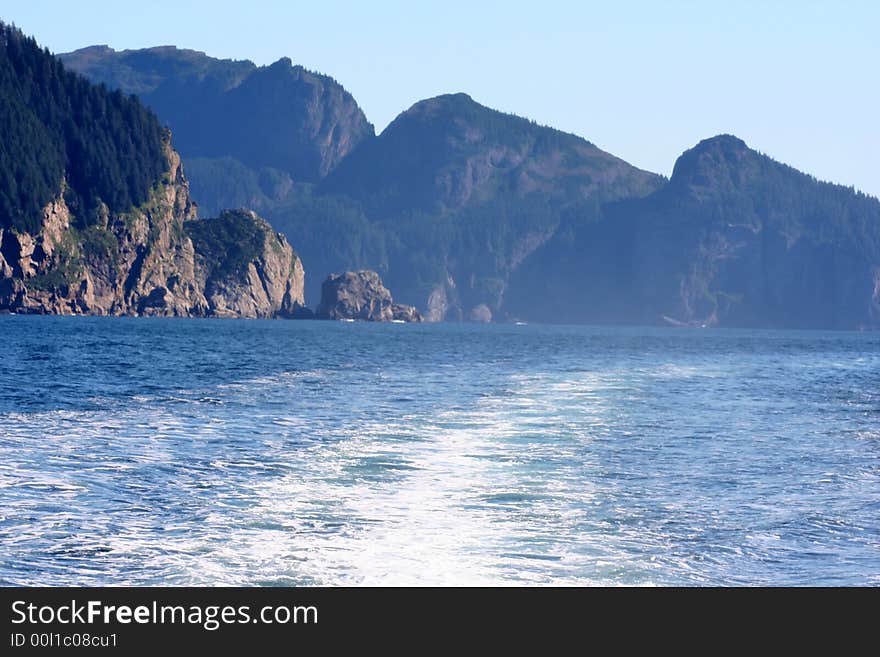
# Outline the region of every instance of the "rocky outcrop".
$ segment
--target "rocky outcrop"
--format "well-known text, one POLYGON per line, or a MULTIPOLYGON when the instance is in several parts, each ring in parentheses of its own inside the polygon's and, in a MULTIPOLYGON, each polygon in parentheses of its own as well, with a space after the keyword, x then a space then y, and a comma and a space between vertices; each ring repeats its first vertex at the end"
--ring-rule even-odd
POLYGON ((414 306, 402 304, 392 304, 392 321, 401 321, 409 323, 419 323, 423 321, 423 319, 421 315, 414 306))
POLYGON ((274 231, 267 222, 249 210, 223 211, 219 217, 206 221, 189 222, 184 226, 187 233, 193 240, 200 277, 204 279, 204 292, 212 315, 220 317, 294 317, 303 305, 304 273, 301 261, 282 235, 274 231))
POLYGON ((284 238, 251 212, 227 213, 215 219, 198 220, 177 153, 171 149, 170 140, 166 143, 169 170, 147 203, 124 214, 113 214, 104 207, 96 224, 81 229, 61 195, 44 209, 42 224, 36 235, 5 228, 0 233, 0 309, 21 313, 162 316, 270 317, 294 315, 303 304, 304 275, 301 261, 284 238), (249 240, 243 245, 229 241, 242 234, 249 240), (238 233, 229 228, 234 223, 238 233))
POLYGON ((354 319, 368 321, 389 321, 422 322, 422 317, 414 307, 394 304, 390 291, 384 286, 378 274, 373 271, 364 270, 355 272, 346 272, 342 274, 332 274, 323 282, 321 302, 316 312, 316 317, 320 319, 354 319))

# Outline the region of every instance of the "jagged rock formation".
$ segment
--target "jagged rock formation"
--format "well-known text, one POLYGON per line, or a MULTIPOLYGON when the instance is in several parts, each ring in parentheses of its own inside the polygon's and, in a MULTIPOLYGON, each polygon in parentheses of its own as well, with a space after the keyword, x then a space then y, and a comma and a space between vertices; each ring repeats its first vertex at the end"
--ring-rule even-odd
POLYGON ((332 274, 323 282, 321 302, 315 314, 318 319, 351 319, 387 322, 391 321, 422 322, 422 317, 413 306, 394 304, 390 291, 384 286, 377 272, 367 270, 340 274, 332 274))
POLYGON ((294 317, 300 315, 304 299, 304 272, 300 259, 280 233, 276 233, 266 221, 249 210, 223 211, 216 219, 185 223, 185 230, 194 243, 199 281, 204 280, 204 288, 211 315, 230 317, 294 317))

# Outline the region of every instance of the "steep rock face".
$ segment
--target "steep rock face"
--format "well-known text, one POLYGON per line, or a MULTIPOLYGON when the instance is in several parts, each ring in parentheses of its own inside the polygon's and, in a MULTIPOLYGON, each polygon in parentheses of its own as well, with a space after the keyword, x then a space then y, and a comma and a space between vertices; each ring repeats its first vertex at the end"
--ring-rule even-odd
POLYGON ((316 312, 316 317, 320 319, 355 319, 367 321, 395 321, 418 322, 422 321, 421 315, 411 306, 394 304, 390 291, 384 286, 377 272, 367 270, 340 274, 332 274, 323 282, 321 302, 316 312))
POLYGON ((174 294, 163 307, 160 314, 174 315, 205 314, 208 307, 195 281, 192 242, 180 239, 182 225, 185 220, 195 217, 195 209, 190 200, 178 157, 166 142, 169 167, 164 183, 156 187, 147 203, 126 213, 116 214, 103 207, 99 222, 84 229, 76 227, 73 215, 62 195, 45 207, 41 228, 35 235, 8 229, 3 236, 0 250, 12 258, 13 275, 4 282, 0 305, 16 312, 64 314, 82 313, 99 314, 157 314, 155 303, 158 288, 173 287, 174 294))
POLYGON ((104 209, 103 220, 85 229, 78 229, 62 196, 45 208, 41 229, 34 235, 9 228, 0 232, 0 308, 22 313, 169 316, 265 317, 290 314, 303 304, 303 272, 301 263, 285 240, 252 213, 247 215, 259 239, 255 240, 244 269, 224 268, 223 258, 207 258, 197 251, 189 234, 189 226, 222 227, 227 217, 198 221, 178 156, 167 143, 169 167, 164 183, 157 186, 149 202, 126 213, 114 214, 104 209))
POLYGON ((426 306, 426 314, 425 319, 430 322, 437 322, 445 320, 461 321, 461 308, 457 296, 455 281, 448 275, 446 280, 436 285, 429 294, 426 306))
POLYGON ((205 296, 212 315, 223 317, 293 317, 299 314, 304 304, 304 273, 301 261, 282 235, 274 231, 266 221, 249 210, 223 211, 215 220, 188 222, 185 226, 186 231, 193 239, 200 279, 204 280, 205 296))
MULTIPOLYGON (((289 58, 282 58, 270 66, 258 67, 249 61, 219 60, 200 52, 167 46, 137 50, 116 51, 105 46, 94 46, 60 56, 65 65, 94 81, 135 94, 167 123, 176 134, 176 146, 190 166, 190 158, 233 158, 254 171, 269 168, 288 174, 296 181, 314 182, 320 180, 363 140, 373 136, 374 130, 351 95, 333 79, 293 65, 289 58)), ((196 190, 199 202, 214 208, 211 198, 201 199, 202 187, 198 176, 196 190)))

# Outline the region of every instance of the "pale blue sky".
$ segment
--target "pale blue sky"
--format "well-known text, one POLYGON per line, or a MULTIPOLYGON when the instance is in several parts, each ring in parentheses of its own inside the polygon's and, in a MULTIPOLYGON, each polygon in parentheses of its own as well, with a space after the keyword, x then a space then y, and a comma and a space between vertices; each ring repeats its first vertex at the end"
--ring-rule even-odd
POLYGON ((809 173, 880 195, 880 3, 875 1, 747 0, 724 2, 675 0, 598 2, 446 0, 442 2, 379 0, 359 2, 256 0, 247 1, 81 0, 69 3, 45 0, 3 0, 0 15, 57 53, 100 42, 119 49, 171 44, 205 51, 212 56, 248 59, 264 65, 286 55, 306 67, 332 75, 351 91, 379 131, 416 100, 447 92, 464 91, 485 105, 516 113, 583 136, 637 166, 669 175, 676 156, 703 138, 724 132, 734 133, 758 149, 809 173))

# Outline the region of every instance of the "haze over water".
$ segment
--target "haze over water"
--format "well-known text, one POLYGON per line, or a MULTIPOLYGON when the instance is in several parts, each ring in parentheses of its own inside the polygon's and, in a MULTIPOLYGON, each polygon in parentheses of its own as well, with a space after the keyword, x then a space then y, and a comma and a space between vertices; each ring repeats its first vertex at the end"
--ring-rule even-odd
POLYGON ((879 585, 880 570, 880 338, 878 334, 489 325, 390 325, 324 322, 170 320, 2 316, 0 330, 6 341, 0 383, 0 584, 325 584, 665 584, 879 585))

